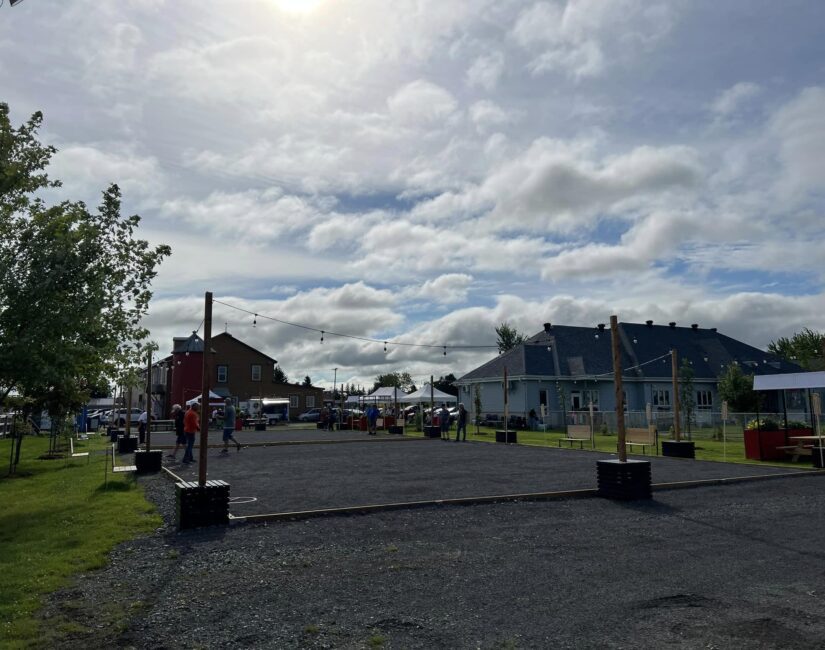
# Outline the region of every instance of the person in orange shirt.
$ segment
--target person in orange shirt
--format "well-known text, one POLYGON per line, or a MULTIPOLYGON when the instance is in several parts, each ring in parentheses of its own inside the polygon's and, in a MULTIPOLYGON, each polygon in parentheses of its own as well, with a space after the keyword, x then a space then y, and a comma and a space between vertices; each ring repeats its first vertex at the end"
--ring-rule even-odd
POLYGON ((200 431, 199 404, 195 401, 187 411, 184 417, 184 432, 186 439, 186 449, 181 463, 188 464, 194 462, 193 453, 193 448, 196 435, 200 431))

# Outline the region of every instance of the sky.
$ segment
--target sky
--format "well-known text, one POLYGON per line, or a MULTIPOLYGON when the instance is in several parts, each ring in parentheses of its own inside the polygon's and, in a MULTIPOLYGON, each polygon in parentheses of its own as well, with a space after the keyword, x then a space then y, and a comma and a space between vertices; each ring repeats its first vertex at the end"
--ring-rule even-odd
POLYGON ((463 348, 496 344, 494 327, 505 320, 530 336, 546 322, 594 327, 616 313, 623 322, 699 323, 759 347, 807 327, 825 331, 825 3, 812 1, 724 0, 235 0, 229 3, 182 0, 27 0, 16 6, 0 5, 0 100, 8 103, 17 124, 39 109, 45 116, 42 139, 58 148, 50 173, 64 184, 50 199, 77 198, 97 206, 102 189, 116 181, 124 193, 124 214, 141 214, 140 236, 172 247, 173 255, 160 267, 146 324, 164 354, 171 350, 171 339, 201 328, 206 290, 224 304, 214 304, 213 333, 225 331, 276 358, 290 379, 368 384, 380 373, 406 371, 420 384, 431 375, 462 374, 490 359, 495 350, 463 348), (327 331, 322 344, 319 333, 270 320, 266 316, 327 331), (329 332, 352 334, 379 342, 337 337, 329 332), (434 347, 399 346, 392 342, 423 343, 434 347))

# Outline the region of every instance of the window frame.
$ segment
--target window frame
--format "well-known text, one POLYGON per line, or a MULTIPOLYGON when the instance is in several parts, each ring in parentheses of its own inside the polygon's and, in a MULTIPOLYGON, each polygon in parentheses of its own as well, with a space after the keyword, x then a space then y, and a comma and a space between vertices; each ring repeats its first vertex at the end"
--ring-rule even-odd
POLYGON ((300 404, 300 395, 296 394, 289 394, 288 396, 290 403, 290 408, 299 408, 300 404))
POLYGON ((216 379, 217 383, 228 383, 228 376, 229 366, 226 364, 221 364, 216 366, 216 379), (221 378, 222 370, 223 372, 223 378, 221 378))
POLYGON ((307 409, 315 408, 316 407, 315 402, 315 396, 313 395, 308 395, 306 396, 305 397, 305 405, 307 409))
POLYGON ((256 382, 260 382, 262 379, 262 364, 251 364, 251 381, 256 382), (257 370, 257 378, 256 375, 256 368, 257 370))

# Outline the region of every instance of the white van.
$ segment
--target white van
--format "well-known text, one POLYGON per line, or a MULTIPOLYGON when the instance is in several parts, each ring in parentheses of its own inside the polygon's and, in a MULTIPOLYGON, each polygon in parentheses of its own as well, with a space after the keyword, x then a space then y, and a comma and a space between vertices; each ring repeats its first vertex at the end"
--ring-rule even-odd
POLYGON ((267 398, 253 397, 248 401, 247 406, 251 417, 256 418, 266 418, 269 425, 289 422, 289 398, 267 398))

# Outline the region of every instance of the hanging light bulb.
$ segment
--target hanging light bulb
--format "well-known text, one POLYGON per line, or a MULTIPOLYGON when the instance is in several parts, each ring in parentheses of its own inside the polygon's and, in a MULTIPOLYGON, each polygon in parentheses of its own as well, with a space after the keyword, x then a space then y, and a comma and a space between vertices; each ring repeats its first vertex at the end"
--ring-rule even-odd
POLYGON ((446 356, 447 354, 447 348, 445 345, 443 348, 443 355, 446 356))
POLYGON ((383 350, 386 354, 387 350, 387 343, 385 340, 383 350))
POLYGON ((637 344, 638 342, 637 338, 634 336, 633 340, 633 344, 637 344))
POLYGON ((254 314, 253 321, 253 328, 257 327, 256 326, 257 320, 257 314, 254 314))
POLYGON ((322 330, 321 332, 320 343, 323 344, 324 340, 324 331, 322 330))

